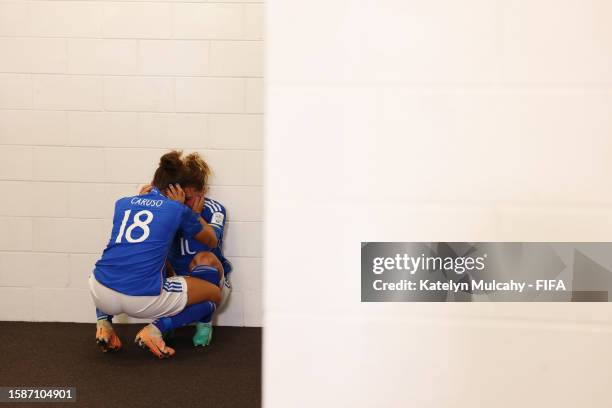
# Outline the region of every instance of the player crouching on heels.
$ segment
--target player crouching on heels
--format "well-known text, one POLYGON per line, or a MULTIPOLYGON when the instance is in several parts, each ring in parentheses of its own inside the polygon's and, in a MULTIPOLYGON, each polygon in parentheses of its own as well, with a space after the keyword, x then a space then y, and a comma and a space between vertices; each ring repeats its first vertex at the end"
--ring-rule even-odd
POLYGON ((221 300, 221 288, 207 281, 191 276, 166 277, 166 259, 177 232, 212 248, 217 247, 217 236, 212 227, 196 212, 184 204, 185 194, 181 187, 202 189, 197 180, 192 180, 181 158, 181 152, 173 151, 162 156, 152 182, 152 187, 147 194, 122 198, 116 202, 110 239, 89 280, 90 291, 95 305, 98 319, 96 334, 96 341, 103 351, 113 351, 121 348, 121 341, 114 331, 111 323, 113 315, 122 313, 139 318, 157 319, 139 331, 135 340, 141 347, 146 348, 159 358, 171 357, 176 352, 166 345, 162 337, 163 333, 199 320, 213 312, 221 300))

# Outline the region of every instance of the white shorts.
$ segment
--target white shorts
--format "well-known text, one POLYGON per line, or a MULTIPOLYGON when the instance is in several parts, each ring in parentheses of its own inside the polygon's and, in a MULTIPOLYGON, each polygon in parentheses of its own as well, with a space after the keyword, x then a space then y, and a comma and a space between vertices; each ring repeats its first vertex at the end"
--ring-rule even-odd
POLYGON ((121 293, 111 289, 103 285, 97 281, 92 273, 89 278, 89 282, 90 290, 94 303, 98 309, 107 314, 114 315, 125 313, 130 316, 140 318, 146 318, 155 319, 166 316, 172 316, 177 314, 183 310, 187 304, 187 283, 183 277, 177 276, 166 278, 163 283, 163 288, 159 296, 132 296, 121 293))

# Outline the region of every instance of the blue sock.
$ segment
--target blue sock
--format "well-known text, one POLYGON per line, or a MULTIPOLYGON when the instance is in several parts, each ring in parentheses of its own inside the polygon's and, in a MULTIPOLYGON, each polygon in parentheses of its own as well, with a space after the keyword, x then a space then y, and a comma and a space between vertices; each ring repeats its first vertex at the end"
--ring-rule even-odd
POLYGON ((96 312, 97 320, 107 320, 112 323, 112 318, 114 317, 113 315, 109 315, 96 308, 96 312))
MULTIPOLYGON (((217 286, 219 285, 220 281, 218 272, 217 268, 210 266, 202 265, 198 265, 191 271, 191 276, 207 281, 217 286)), ((212 319, 213 314, 212 312, 206 315, 201 319, 199 321, 203 323, 210 323, 212 319)))
POLYGON ((206 315, 201 319, 200 318, 199 322, 206 323, 210 323, 212 319, 214 310, 210 314, 206 315))
POLYGON ((185 307, 185 309, 176 315, 171 317, 163 317, 154 321, 153 324, 163 333, 173 330, 191 323, 199 321, 203 316, 212 315, 217 306, 211 301, 206 301, 201 303, 195 304, 185 307))

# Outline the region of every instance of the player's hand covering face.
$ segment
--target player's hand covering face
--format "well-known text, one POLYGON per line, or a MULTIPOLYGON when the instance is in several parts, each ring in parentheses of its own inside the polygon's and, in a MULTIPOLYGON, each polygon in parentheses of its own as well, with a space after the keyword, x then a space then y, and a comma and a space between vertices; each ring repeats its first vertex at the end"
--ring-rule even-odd
POLYGON ((185 202, 184 204, 191 208, 195 213, 201 213, 204 207, 205 203, 205 198, 203 190, 197 190, 191 187, 185 188, 185 202))
POLYGON ((205 199, 203 194, 199 194, 194 197, 191 207, 194 212, 198 213, 198 214, 202 212, 205 203, 205 199))
POLYGON ((185 193, 179 184, 174 185, 170 184, 168 188, 165 192, 166 196, 170 199, 178 202, 182 204, 186 203, 185 202, 185 193))

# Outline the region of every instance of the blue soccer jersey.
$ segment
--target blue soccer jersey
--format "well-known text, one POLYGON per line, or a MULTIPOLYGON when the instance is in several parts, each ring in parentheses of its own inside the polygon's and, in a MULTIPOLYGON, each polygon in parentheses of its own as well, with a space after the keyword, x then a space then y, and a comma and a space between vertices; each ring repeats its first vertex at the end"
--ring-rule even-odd
POLYGON ((202 218, 212 227, 216 235, 218 242, 218 246, 212 249, 207 246, 192 238, 188 238, 184 235, 177 237, 174 242, 168 258, 175 271, 179 275, 189 275, 189 265, 195 254, 202 251, 211 252, 219 259, 223 266, 225 274, 228 275, 232 269, 232 264, 223 256, 223 238, 226 219, 226 210, 224 206, 217 201, 206 197, 205 204, 201 214, 202 218))
POLYGON ((112 233, 108 244, 94 270, 95 277, 101 284, 121 293, 134 296, 156 296, 161 293, 166 259, 175 236, 180 231, 181 235, 191 239, 203 229, 198 215, 185 205, 169 199, 161 194, 158 189, 153 189, 149 194, 119 199, 115 205, 112 233))

